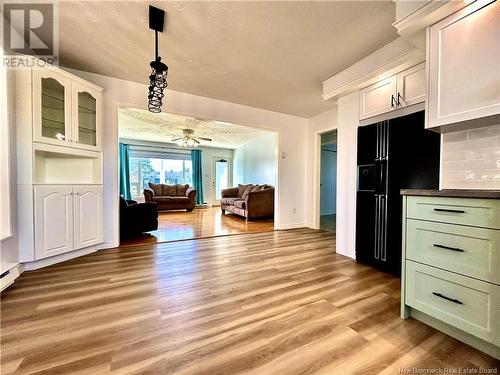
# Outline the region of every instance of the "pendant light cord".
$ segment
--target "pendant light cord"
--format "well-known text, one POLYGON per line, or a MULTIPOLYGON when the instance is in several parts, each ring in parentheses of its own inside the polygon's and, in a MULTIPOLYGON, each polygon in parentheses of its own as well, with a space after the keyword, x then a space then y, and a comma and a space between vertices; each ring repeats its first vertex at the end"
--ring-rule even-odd
POLYGON ((158 59, 158 32, 159 31, 155 30, 155 61, 159 60, 158 59))

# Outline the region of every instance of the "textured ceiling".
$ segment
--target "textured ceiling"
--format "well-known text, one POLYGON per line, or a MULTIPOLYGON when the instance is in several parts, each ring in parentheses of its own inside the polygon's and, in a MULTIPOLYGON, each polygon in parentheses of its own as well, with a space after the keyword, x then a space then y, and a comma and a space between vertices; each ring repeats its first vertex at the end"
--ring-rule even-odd
POLYGON ((191 117, 177 115, 166 113, 155 114, 146 110, 127 107, 128 108, 120 108, 118 112, 119 126, 119 137, 130 139, 170 143, 172 139, 182 136, 184 129, 190 129, 194 130, 194 137, 205 137, 213 140, 209 141, 200 140, 202 146, 229 148, 236 148, 250 142, 255 141, 267 135, 273 134, 272 132, 224 122, 202 120, 191 117))
MULTIPOLYGON (((166 32, 160 35, 160 54, 169 66, 169 89, 305 117, 309 117, 331 108, 334 103, 322 101, 321 82, 395 39, 397 35, 391 24, 395 18, 395 6, 393 1, 309 1, 260 1, 256 2, 236 1, 170 1, 150 3, 167 11, 166 32)), ((146 83, 149 72, 149 62, 153 57, 153 33, 148 27, 148 1, 66 1, 60 3, 60 51, 61 65, 132 81, 146 83)))

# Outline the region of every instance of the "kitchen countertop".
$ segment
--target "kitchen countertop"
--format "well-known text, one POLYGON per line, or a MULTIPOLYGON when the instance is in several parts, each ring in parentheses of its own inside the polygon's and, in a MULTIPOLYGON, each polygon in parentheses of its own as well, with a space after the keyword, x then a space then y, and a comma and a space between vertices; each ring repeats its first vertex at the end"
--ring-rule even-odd
POLYGON ((500 190, 468 190, 452 189, 448 190, 426 189, 401 189, 401 195, 418 196, 425 196, 448 197, 473 198, 483 198, 500 199, 500 190))

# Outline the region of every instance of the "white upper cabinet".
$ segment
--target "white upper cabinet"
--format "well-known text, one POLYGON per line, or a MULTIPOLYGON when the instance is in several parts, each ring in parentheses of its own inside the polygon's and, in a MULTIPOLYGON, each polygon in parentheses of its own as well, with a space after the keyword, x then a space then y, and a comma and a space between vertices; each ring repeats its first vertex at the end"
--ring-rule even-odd
POLYGON ((72 117, 73 126, 72 128, 74 133, 73 138, 76 147, 90 149, 99 149, 100 145, 100 131, 101 93, 90 87, 77 83, 73 83, 72 98, 73 105, 72 106, 73 110, 72 117))
POLYGON ((56 68, 48 69, 33 69, 33 140, 37 142, 98 151, 101 149, 100 141, 100 123, 102 96, 100 89, 95 86, 56 68))
POLYGON ((423 63, 406 70, 397 75, 397 97, 398 107, 404 107, 423 102, 425 101, 426 93, 426 86, 425 63, 423 63))
POLYGON ((360 120, 368 118, 419 103, 425 101, 426 86, 425 73, 425 64, 423 63, 403 71, 398 74, 382 80, 365 88, 360 91, 360 120))
POLYGON ((427 105, 427 127, 431 128, 454 124, 462 124, 467 121, 482 119, 477 123, 483 126, 487 124, 488 118, 495 121, 493 116, 500 114, 500 2, 483 1, 479 0, 466 7, 430 27, 427 36, 427 57, 429 80, 428 85, 429 89, 427 105))
POLYGON ((364 119, 388 112, 396 108, 396 104, 397 102, 395 97, 397 82, 396 76, 394 76, 380 81, 361 90, 360 97, 360 119, 364 119))
POLYGON ((53 144, 66 145, 71 141, 71 80, 57 70, 53 69, 48 69, 44 70, 33 70, 33 137, 35 141, 53 144))

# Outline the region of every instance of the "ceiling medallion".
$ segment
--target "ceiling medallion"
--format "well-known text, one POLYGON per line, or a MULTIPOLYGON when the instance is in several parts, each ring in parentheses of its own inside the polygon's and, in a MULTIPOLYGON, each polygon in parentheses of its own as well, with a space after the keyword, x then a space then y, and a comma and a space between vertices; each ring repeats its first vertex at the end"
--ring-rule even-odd
POLYGON ((150 66, 152 71, 149 77, 148 109, 150 112, 157 113, 161 112, 162 101, 164 96, 163 90, 167 87, 167 82, 168 66, 161 61, 161 58, 158 53, 158 33, 163 32, 164 18, 165 12, 158 8, 149 5, 149 28, 155 31, 155 60, 150 62, 150 66))
POLYGON ((183 129, 183 136, 181 137, 175 138, 171 141, 175 142, 180 146, 188 148, 189 147, 197 147, 201 143, 198 139, 206 141, 212 141, 212 139, 203 137, 199 137, 195 138, 194 135, 194 130, 190 129, 183 129))

